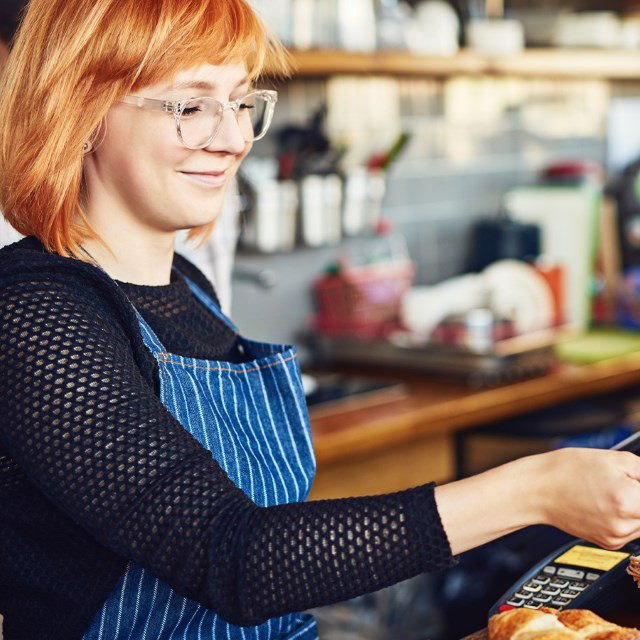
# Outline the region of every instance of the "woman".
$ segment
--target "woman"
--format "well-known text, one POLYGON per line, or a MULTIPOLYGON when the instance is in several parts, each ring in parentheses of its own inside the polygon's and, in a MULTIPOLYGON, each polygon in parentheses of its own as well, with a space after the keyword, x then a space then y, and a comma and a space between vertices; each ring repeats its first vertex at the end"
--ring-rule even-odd
POLYGON ((212 287, 191 264, 173 252, 174 236, 181 228, 205 235, 215 222, 227 187, 249 149, 268 127, 276 95, 253 88, 262 70, 285 72, 287 58, 243 0, 32 0, 3 78, 0 101, 0 207, 11 224, 27 238, 0 251, 0 546, 0 612, 5 617, 5 640, 96 638, 312 638, 318 635, 307 609, 356 596, 453 563, 453 555, 531 523, 548 523, 612 548, 640 535, 640 465, 634 455, 608 451, 564 451, 523 459, 474 478, 440 487, 427 485, 395 494, 305 503, 315 466, 294 348, 246 341, 219 309, 212 287))

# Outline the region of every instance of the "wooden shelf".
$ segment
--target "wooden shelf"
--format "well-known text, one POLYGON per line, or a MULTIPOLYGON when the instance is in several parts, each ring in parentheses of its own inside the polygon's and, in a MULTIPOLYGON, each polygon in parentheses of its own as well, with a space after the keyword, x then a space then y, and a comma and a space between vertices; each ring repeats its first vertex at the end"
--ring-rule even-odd
POLYGON ((640 80, 640 51, 620 51, 584 49, 529 49, 519 54, 510 56, 485 56, 469 50, 461 50, 457 55, 450 57, 422 56, 400 51, 394 52, 389 51, 366 54, 326 50, 292 51, 296 77, 319 77, 340 74, 369 74, 403 76, 442 77, 457 75, 475 75, 484 74, 504 76, 538 77, 568 79, 600 78, 614 80, 640 80))

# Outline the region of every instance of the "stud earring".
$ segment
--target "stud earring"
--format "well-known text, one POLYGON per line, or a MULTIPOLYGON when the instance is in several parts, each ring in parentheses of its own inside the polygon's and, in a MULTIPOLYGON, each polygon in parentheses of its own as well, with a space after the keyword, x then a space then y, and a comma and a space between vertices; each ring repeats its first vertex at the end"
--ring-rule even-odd
POLYGON ((92 148, 92 143, 89 141, 88 141, 83 144, 83 154, 87 154, 92 148))

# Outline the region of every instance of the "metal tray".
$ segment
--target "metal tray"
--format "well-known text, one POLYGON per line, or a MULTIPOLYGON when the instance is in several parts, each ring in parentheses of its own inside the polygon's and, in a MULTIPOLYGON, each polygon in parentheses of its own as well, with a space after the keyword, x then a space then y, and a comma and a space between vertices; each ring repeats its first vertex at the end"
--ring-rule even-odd
POLYGON ((493 386, 546 373, 556 363, 553 334, 549 333, 544 335, 524 336, 495 343, 490 350, 476 351, 460 348, 450 348, 442 345, 413 343, 407 335, 396 334, 389 339, 371 340, 362 340, 355 338, 320 338, 320 346, 323 357, 335 363, 372 366, 389 369, 418 371, 452 377, 475 387, 493 386))

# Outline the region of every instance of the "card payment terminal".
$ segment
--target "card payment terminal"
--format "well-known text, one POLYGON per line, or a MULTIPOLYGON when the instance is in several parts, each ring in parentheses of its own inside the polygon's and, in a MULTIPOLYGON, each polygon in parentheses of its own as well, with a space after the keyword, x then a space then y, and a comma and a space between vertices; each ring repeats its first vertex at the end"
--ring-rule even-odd
MULTIPOLYGON (((499 598, 489 612, 489 616, 504 610, 520 607, 537 608, 544 606, 556 609, 573 608, 586 608, 598 613, 605 613, 633 597, 640 603, 640 593, 632 578, 626 572, 630 556, 640 554, 640 540, 635 541, 618 550, 613 551, 604 549, 583 540, 575 539, 548 555, 523 576, 499 598)), ((640 453, 640 433, 636 433, 613 448, 640 453)))
MULTIPOLYGON (((622 603, 637 588, 631 577, 626 572, 629 558, 640 551, 640 542, 635 542, 615 551, 603 549, 582 540, 574 540, 549 555, 518 581, 498 600, 489 613, 490 616, 500 611, 518 607, 537 608, 544 606, 556 609, 573 608, 587 608, 599 613, 604 613, 622 603)), ((640 592, 637 600, 640 604, 640 592)))

